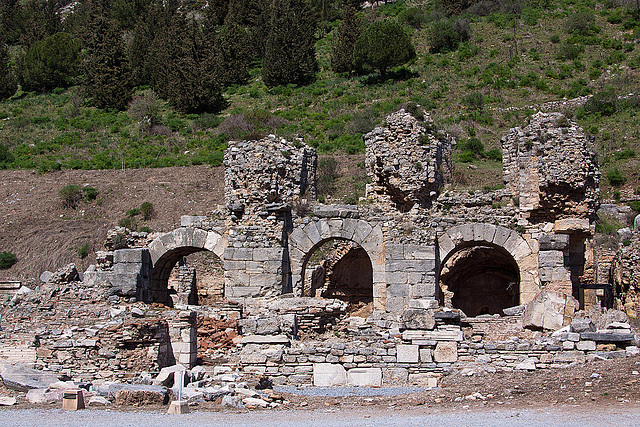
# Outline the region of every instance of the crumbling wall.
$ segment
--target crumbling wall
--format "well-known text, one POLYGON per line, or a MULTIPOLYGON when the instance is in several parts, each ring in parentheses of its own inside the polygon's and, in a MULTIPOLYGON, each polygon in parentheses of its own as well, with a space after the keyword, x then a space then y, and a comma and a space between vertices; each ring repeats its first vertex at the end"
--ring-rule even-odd
POLYGON ((365 135, 366 161, 367 174, 371 182, 367 187, 367 197, 375 199, 380 203, 385 203, 405 213, 416 205, 428 209, 445 184, 451 182, 452 169, 451 158, 451 151, 455 141, 452 137, 441 131, 435 129, 434 123, 428 113, 423 112, 424 117, 419 120, 402 109, 386 117, 384 127, 377 127, 371 132, 365 135))
POLYGON ((533 223, 570 217, 593 218, 599 201, 599 186, 600 174, 596 161, 596 155, 591 142, 578 125, 559 113, 537 113, 531 117, 526 127, 510 129, 509 134, 502 138, 504 182, 509 190, 519 201, 519 209, 524 212, 528 212, 528 217, 533 223))

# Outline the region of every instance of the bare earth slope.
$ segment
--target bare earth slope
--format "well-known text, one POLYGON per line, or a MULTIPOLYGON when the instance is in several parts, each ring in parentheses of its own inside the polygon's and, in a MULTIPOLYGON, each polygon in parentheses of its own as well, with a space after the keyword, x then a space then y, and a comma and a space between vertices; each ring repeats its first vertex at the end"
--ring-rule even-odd
POLYGON ((18 262, 8 270, 0 270, 0 279, 13 278, 25 279, 37 278, 44 269, 53 271, 71 262, 75 262, 81 272, 95 260, 94 251, 100 249, 107 230, 117 225, 119 220, 126 217, 127 210, 140 207, 145 200, 153 204, 155 215, 148 221, 142 221, 138 215, 138 226, 149 226, 154 231, 170 230, 180 225, 180 215, 203 215, 217 207, 224 200, 224 171, 222 167, 197 166, 153 169, 83 171, 79 170, 66 170, 40 175, 33 171, 0 171, 0 251, 11 251, 17 256, 18 262), (67 184, 88 185, 97 189, 99 193, 96 201, 80 203, 77 209, 64 209, 59 193, 60 189, 67 184), (89 243, 89 255, 83 260, 78 253, 78 247, 89 243))

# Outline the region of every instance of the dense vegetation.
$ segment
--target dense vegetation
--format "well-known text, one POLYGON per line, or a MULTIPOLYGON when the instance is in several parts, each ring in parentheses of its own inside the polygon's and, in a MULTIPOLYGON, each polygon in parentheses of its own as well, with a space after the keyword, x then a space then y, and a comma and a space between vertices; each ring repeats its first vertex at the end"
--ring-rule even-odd
POLYGON ((455 161, 474 168, 458 167, 456 186, 499 185, 499 138, 509 127, 522 125, 533 110, 525 107, 543 102, 593 94, 585 106, 565 112, 593 136, 599 150, 605 191, 640 191, 638 107, 638 68, 640 64, 640 4, 635 0, 401 0, 363 9, 357 0, 295 0, 79 0, 4 0, 0 5, 0 100, 0 168, 34 168, 42 172, 64 168, 151 167, 198 164, 219 165, 228 140, 277 133, 285 138, 299 133, 322 153, 363 153, 362 135, 399 107, 415 108, 418 103, 459 140, 455 161))

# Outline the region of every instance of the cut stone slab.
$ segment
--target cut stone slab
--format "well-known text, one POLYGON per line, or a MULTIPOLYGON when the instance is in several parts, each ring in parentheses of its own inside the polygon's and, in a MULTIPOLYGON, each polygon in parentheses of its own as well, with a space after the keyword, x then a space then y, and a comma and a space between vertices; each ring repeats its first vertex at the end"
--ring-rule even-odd
POLYGON ((0 406, 12 406, 16 404, 17 402, 16 398, 14 397, 0 396, 0 406))
POLYGON ((418 363, 419 359, 419 345, 409 345, 399 344, 396 348, 396 355, 398 363, 418 363))
POLYGON ((347 384, 351 386, 365 386, 380 387, 382 384, 382 370, 379 368, 356 368, 350 369, 347 373, 347 384))
POLYGON ((243 336, 241 343, 244 344, 290 344, 290 340, 284 335, 249 335, 244 337, 243 336))
POLYGON ((436 347, 433 353, 433 358, 435 362, 440 363, 452 363, 458 361, 457 342, 441 342, 443 341, 437 343, 436 347))
POLYGON ((101 385, 93 386, 91 390, 102 396, 107 397, 114 398, 118 392, 124 390, 132 392, 144 392, 157 393, 163 396, 163 400, 168 395, 168 391, 167 387, 150 385, 136 384, 110 383, 106 383, 101 385))
POLYGON ((45 371, 38 370, 30 368, 18 364, 16 365, 5 365, 5 366, 0 375, 6 387, 19 391, 23 391, 25 392, 31 389, 36 389, 47 388, 52 384, 58 382, 58 378, 54 375, 45 371))
POLYGON ((335 386, 341 386, 347 384, 347 373, 344 367, 340 364, 322 363, 315 363, 313 366, 313 382, 314 386, 328 387, 335 386))
POLYGON ((428 341, 456 341, 458 342, 463 340, 463 334, 461 330, 442 330, 428 331, 412 330, 403 332, 403 340, 412 342, 412 344, 423 345, 429 345, 428 341))
POLYGON ((635 340, 635 334, 619 333, 613 333, 591 332, 584 332, 580 334, 581 340, 590 340, 598 342, 630 342, 635 340))

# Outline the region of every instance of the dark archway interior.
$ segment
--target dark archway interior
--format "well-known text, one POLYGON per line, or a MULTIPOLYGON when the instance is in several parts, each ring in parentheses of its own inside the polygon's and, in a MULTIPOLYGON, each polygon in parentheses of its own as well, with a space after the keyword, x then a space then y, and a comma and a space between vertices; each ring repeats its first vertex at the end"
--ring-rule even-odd
POLYGON ((365 250, 354 242, 340 239, 334 239, 322 243, 310 253, 309 259, 304 266, 308 282, 305 295, 338 299, 348 303, 348 312, 353 312, 373 303, 373 270, 371 261, 365 250))
POLYGON ((153 266, 150 277, 150 302, 157 302, 169 306, 173 306, 173 301, 170 295, 171 290, 168 287, 169 278, 174 267, 177 264, 185 257, 194 253, 204 251, 202 248, 187 246, 174 249, 165 253, 153 266))
POLYGON ((468 316, 472 317, 484 314, 502 314, 502 310, 519 304, 519 288, 520 280, 519 269, 513 257, 504 249, 497 247, 485 245, 478 245, 457 250, 443 265, 440 276, 440 284, 442 291, 442 303, 460 309, 468 316))

